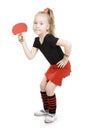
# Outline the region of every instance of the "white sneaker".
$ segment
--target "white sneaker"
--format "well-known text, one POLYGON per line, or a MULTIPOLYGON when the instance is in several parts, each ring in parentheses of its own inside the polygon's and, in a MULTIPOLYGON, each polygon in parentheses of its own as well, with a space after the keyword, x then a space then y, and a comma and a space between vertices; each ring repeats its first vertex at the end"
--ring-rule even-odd
POLYGON ((36 112, 33 114, 36 116, 43 116, 48 114, 48 112, 44 110, 40 110, 36 112))
POLYGON ((58 117, 54 114, 49 114, 45 117, 45 121, 43 122, 47 123, 51 123, 54 122, 57 118, 58 117))

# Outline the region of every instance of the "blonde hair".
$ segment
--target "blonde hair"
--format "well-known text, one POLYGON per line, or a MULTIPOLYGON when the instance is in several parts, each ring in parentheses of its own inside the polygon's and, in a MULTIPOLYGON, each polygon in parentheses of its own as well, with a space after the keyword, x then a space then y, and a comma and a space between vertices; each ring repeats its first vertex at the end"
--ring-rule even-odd
POLYGON ((52 10, 53 9, 48 8, 44 9, 44 11, 41 11, 36 14, 46 14, 48 17, 48 22, 50 26, 49 25, 49 29, 48 32, 53 35, 55 35, 55 27, 54 14, 52 10))

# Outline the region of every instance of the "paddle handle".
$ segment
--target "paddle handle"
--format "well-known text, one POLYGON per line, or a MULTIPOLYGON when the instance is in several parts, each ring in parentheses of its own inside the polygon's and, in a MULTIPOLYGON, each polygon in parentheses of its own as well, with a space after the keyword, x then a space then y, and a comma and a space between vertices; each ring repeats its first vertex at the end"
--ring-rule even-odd
POLYGON ((24 37, 22 33, 20 33, 19 35, 18 33, 18 38, 19 42, 22 42, 20 43, 24 42, 24 37))

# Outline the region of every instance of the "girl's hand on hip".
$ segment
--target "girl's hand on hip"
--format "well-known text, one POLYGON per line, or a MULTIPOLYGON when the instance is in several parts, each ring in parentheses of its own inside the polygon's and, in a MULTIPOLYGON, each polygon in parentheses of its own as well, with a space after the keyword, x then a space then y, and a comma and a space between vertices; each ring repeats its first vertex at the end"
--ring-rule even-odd
POLYGON ((57 63, 58 67, 61 68, 65 67, 65 65, 66 65, 68 61, 68 57, 65 57, 57 63))

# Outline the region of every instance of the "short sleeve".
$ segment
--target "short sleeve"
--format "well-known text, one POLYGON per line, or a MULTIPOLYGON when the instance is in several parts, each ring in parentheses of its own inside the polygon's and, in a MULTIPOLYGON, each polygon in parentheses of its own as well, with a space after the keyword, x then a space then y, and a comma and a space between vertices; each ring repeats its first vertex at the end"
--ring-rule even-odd
POLYGON ((39 37, 35 38, 33 45, 33 47, 38 48, 39 48, 39 38, 37 38, 39 37))
POLYGON ((49 34, 46 39, 49 44, 54 47, 55 45, 56 47, 56 44, 59 39, 59 38, 56 37, 50 34, 49 34))

